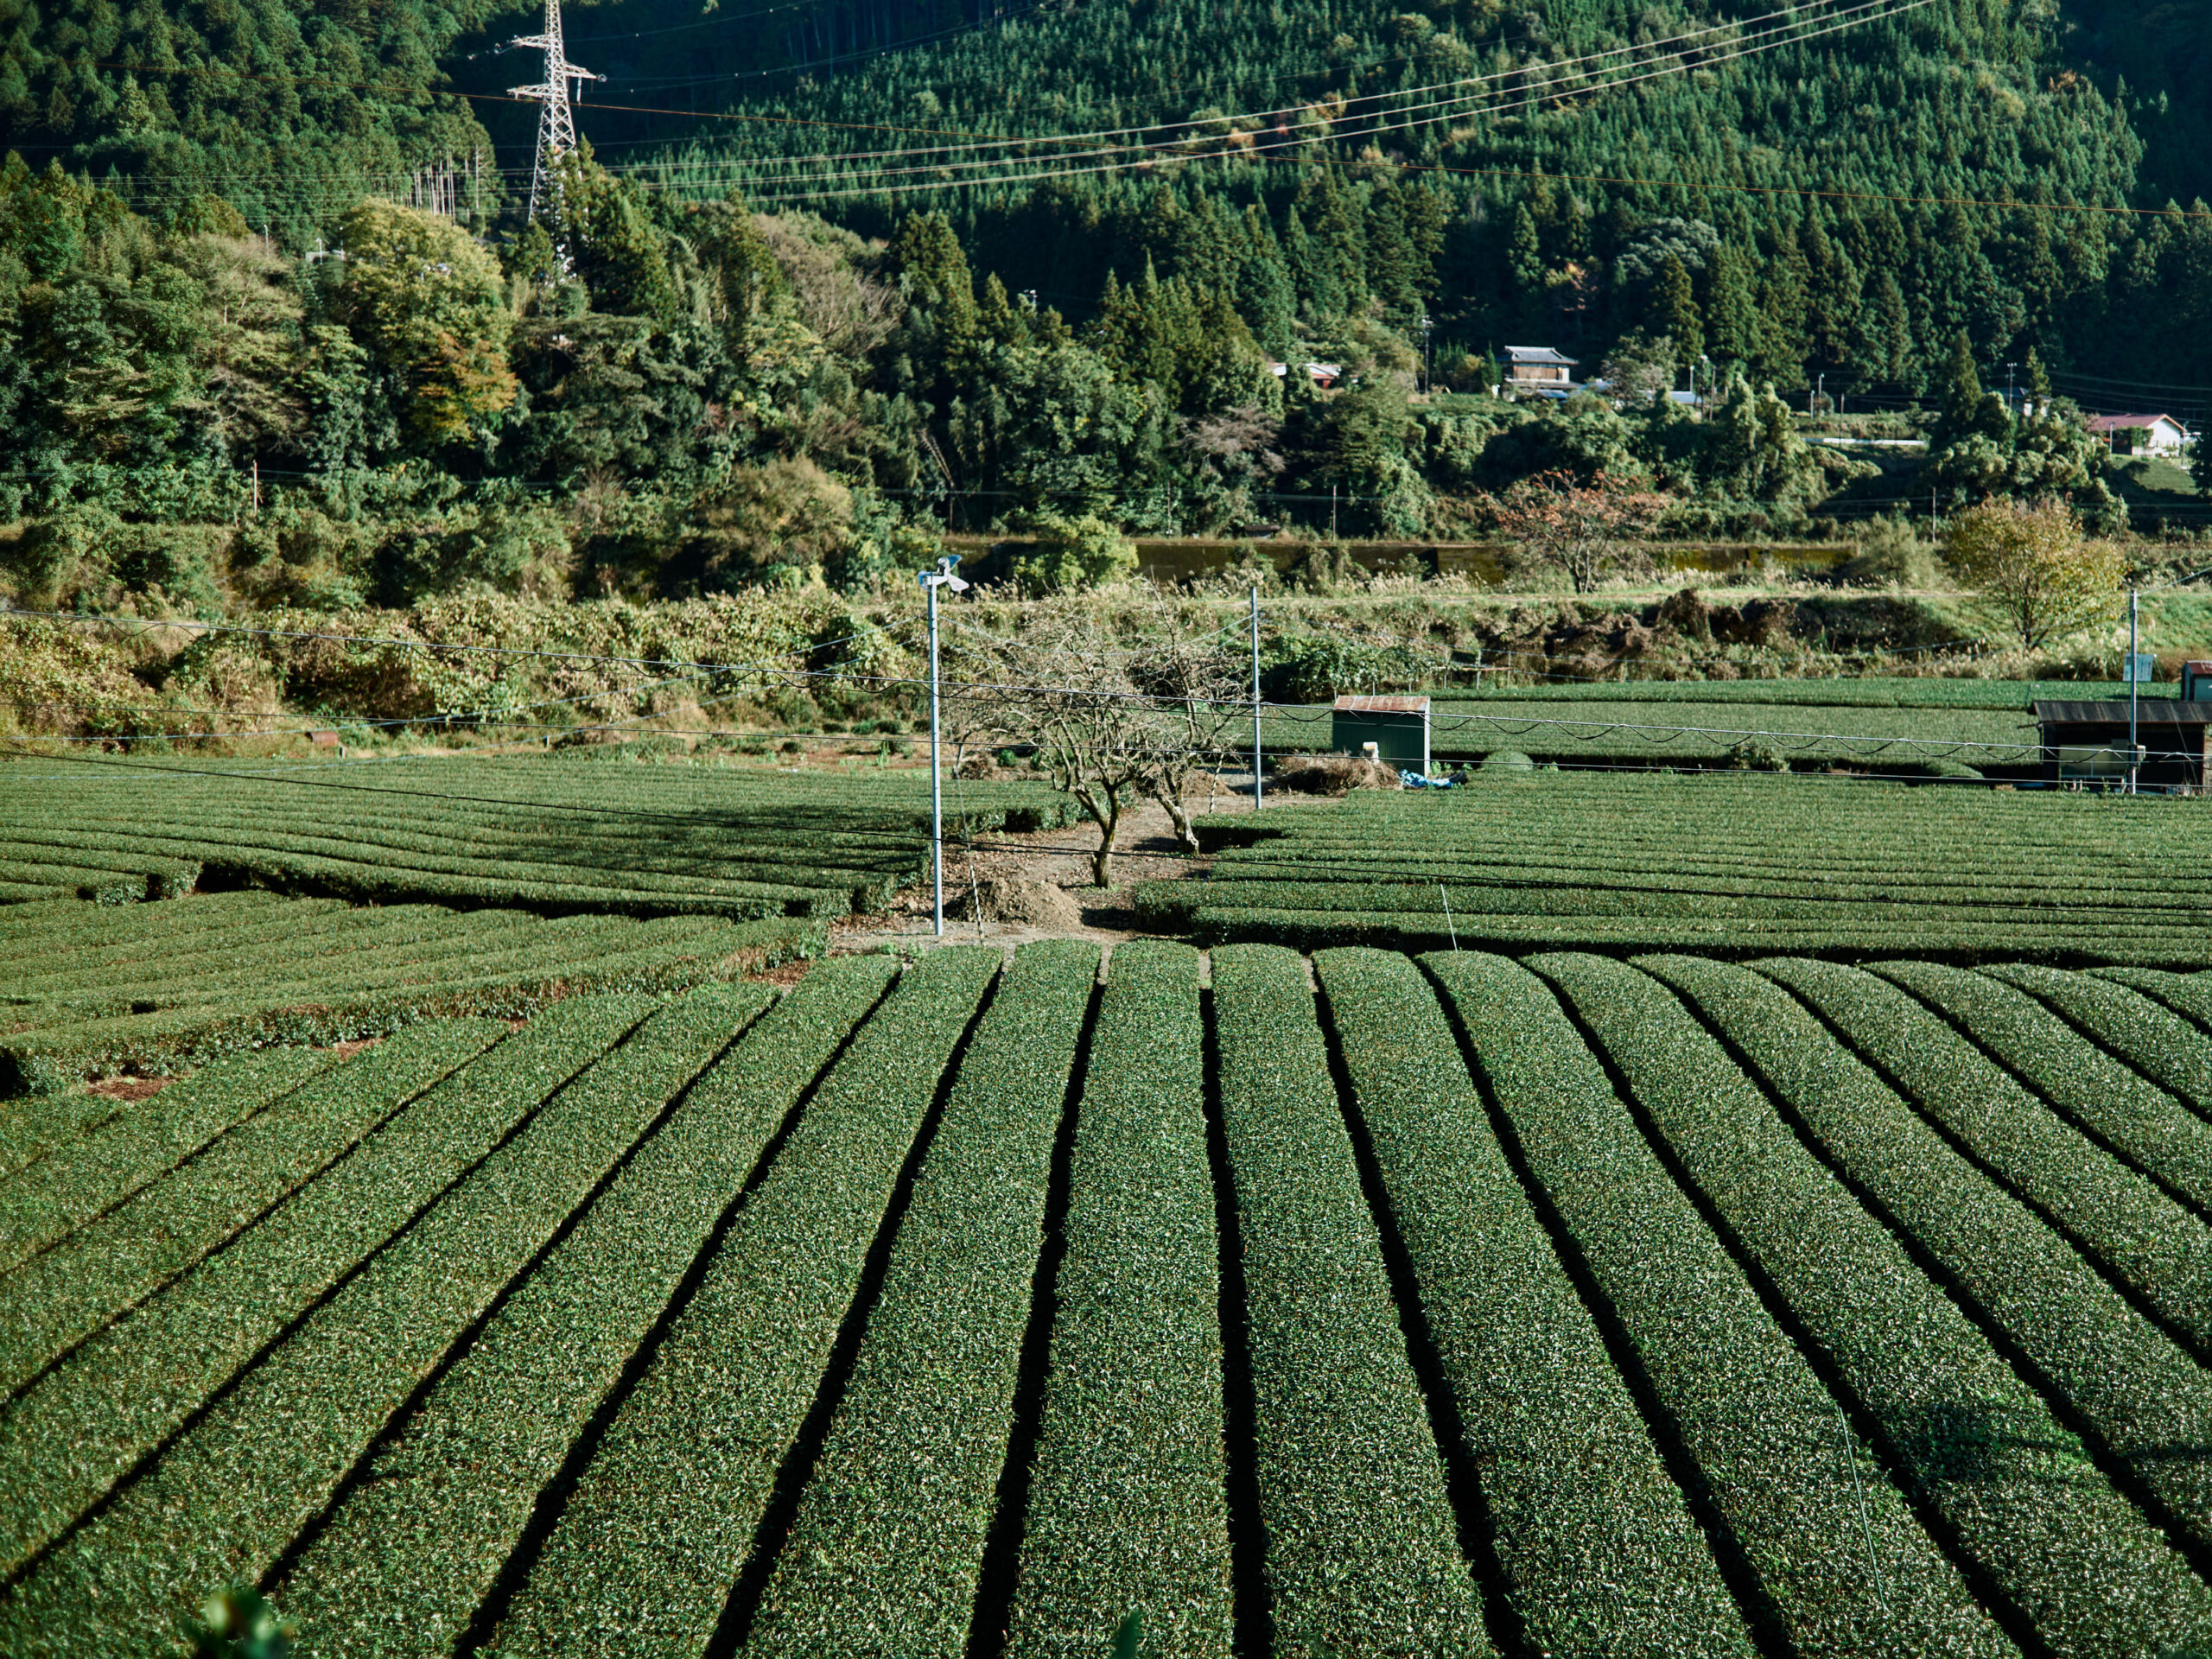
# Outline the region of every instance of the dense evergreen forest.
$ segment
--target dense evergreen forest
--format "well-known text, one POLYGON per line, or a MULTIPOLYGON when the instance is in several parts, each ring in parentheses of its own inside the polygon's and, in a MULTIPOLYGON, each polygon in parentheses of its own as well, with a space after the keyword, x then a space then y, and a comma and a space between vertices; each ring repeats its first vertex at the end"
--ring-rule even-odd
POLYGON ((2075 406, 2201 415, 2212 365, 2205 10, 2032 0, 1843 0, 1720 10, 1603 0, 1445 0, 1230 8, 1212 0, 988 6, 980 0, 660 0, 566 9, 569 57, 592 68, 556 215, 524 226, 536 108, 499 95, 541 73, 537 53, 501 48, 536 11, 413 0, 202 0, 175 5, 0 0, 0 515, 34 520, 8 555, 19 598, 160 589, 336 604, 475 583, 683 591, 821 575, 847 583, 911 558, 931 525, 1229 533, 1264 520, 1407 537, 1479 528, 1482 495, 1535 474, 1606 477, 1670 495, 1683 530, 1804 530, 1814 508, 1881 510, 1907 486, 1793 427, 1815 388, 1853 410, 1925 409, 1936 448, 1909 486, 1920 500, 2059 492, 2109 526, 2120 508, 2075 406), (1533 406, 1487 396, 1504 342, 1556 345, 1620 399, 1533 406), (248 521, 221 557, 138 526, 248 521), (1694 377, 1708 404, 1694 416, 1664 397, 1694 377), (1324 392, 1305 363, 1343 372, 1324 392))

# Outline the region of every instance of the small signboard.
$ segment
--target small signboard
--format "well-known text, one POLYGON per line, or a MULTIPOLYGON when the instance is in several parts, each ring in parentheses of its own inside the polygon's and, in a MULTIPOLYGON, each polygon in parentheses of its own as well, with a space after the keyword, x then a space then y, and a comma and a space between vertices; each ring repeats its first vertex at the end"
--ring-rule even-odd
POLYGON ((2133 653, 2123 655, 2123 682, 2150 683, 2154 679, 2155 655, 2151 653, 2133 653))

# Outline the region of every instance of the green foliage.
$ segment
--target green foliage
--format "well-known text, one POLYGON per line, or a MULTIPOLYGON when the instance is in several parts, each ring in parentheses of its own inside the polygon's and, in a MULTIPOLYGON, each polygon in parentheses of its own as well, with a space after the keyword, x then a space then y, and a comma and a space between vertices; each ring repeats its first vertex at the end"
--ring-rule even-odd
MULTIPOLYGON (((1530 958, 1624 1077, 1635 1102, 1699 1194, 1836 1371, 1919 1503, 1942 1517, 1961 1552, 2053 1641, 2081 1648, 2188 1649, 2212 1635, 2212 1594, 2099 1470, 2080 1440, 2012 1370, 2005 1355, 1933 1281, 1916 1271, 1909 1253, 1812 1152, 1798 1145, 1768 1097, 1669 991, 1630 967, 1590 956, 1543 955, 1530 958), (2124 1607, 2114 1605, 2109 1586, 2124 1581, 2134 1589, 2124 1607), (1751 1144, 1770 1149, 1754 1160, 1743 1155, 1751 1144)), ((2057 1023, 2042 1013, 2039 1025, 2048 1038, 2057 1023)))
POLYGON ((1071 593, 1122 582, 1135 574, 1137 564, 1136 548, 1109 523, 1089 515, 1071 518, 1048 511, 1017 516, 1008 528, 1033 544, 1016 556, 1012 569, 1023 594, 1039 596, 1071 593))
POLYGON ((1605 1300, 1673 1427, 1705 1475, 1707 1497, 1758 1568, 1769 1614, 1799 1645, 1872 1651, 1939 1643, 1960 1652, 2003 1653, 2012 1643, 1978 1605, 1796 1345, 1764 1307, 1747 1275, 1669 1174, 1575 1025, 1536 974, 1503 957, 1460 951, 1426 957, 1517 1142, 1529 1177, 1605 1300), (1803 1447, 1830 1446, 1834 1455, 1812 1460, 1803 1447))
POLYGON ((538 1653, 569 1645, 582 1619, 650 1620, 671 1638, 703 1647, 724 1611, 738 1551, 770 1503, 779 1463, 799 1432, 860 1285, 864 1262, 942 1077, 1002 959, 996 950, 953 947, 931 952, 914 965, 821 1082, 805 1113, 709 1262, 696 1293, 661 1335, 650 1364, 625 1397, 494 1638, 503 1653, 538 1653))
MULTIPOLYGON (((2063 1400, 2107 1450, 2163 1506, 2162 1522, 2200 1541, 2207 1536, 2203 1494, 2212 1478, 2162 1454, 2174 1433, 2212 1408, 2212 1379, 2084 1258, 2045 1215, 2017 1202, 2002 1183, 1916 1115, 1900 1095, 1788 992, 1749 969, 1682 957, 1639 958, 1638 965, 1681 992, 1744 1057, 1746 1071, 1770 1089, 1810 1142, 1957 1286, 2019 1350, 2044 1394, 2063 1400)), ((2089 976, 2031 970, 2043 983, 2109 994, 2115 988, 2089 976)))
POLYGON ((200 1620, 185 1622, 184 1633, 192 1645, 194 1659, 289 1659, 295 1627, 279 1618, 273 1605, 251 1587, 236 1586, 216 1592, 202 1607, 200 1620))
POLYGON ((2212 1333, 2212 1230, 2098 1147, 1919 1001, 1881 977, 1838 964, 1793 958, 1760 964, 1762 969, 1843 1032, 1851 1048, 2015 1197, 2065 1232, 2076 1248, 2145 1307, 2201 1346, 2212 1333))
POLYGON ((1082 1641, 1103 1649, 1125 1610, 1137 1610, 1160 1653, 1225 1652, 1231 1624, 1217 1241, 1207 1141, 1205 1042, 1196 952, 1179 944, 1141 940, 1116 946, 1099 1003, 1071 1160, 1071 1200, 1020 1568, 1008 1625, 1009 1647, 1020 1652, 1082 1641))
POLYGON ((1719 772, 1703 776, 1551 774, 1486 777, 1480 787, 1447 792, 1360 791, 1328 813, 1299 814, 1258 843, 1222 850, 1206 881, 1147 883, 1137 906, 1157 926, 1192 929, 1208 941, 1374 944, 1520 948, 1539 943, 1597 950, 1688 950, 1735 957, 1778 950, 1940 957, 1951 961, 2082 960, 2199 966, 2208 961, 2204 943, 2171 919, 2172 887, 2149 870, 2187 826, 2166 818, 2122 817, 2096 798, 1865 783, 1847 785, 1719 772), (2145 874, 2083 896, 2079 860, 2143 858, 2145 874), (1803 847, 1848 845, 1853 856, 1815 886, 1802 880, 1803 847), (1620 851, 1628 826, 1656 823, 1668 831, 1620 851))
POLYGON ((1287 1650, 1356 1651, 1406 1643, 1422 1651, 1488 1653, 1480 1601, 1459 1550, 1437 1446, 1402 1345, 1375 1219, 1366 1204, 1302 963, 1288 951, 1234 946, 1211 954, 1223 1133, 1238 1211, 1257 1442, 1259 1505, 1267 1530, 1266 1568, 1274 1628, 1287 1650), (1385 1511, 1371 1503, 1377 1491, 1394 1494, 1385 1511))
MULTIPOLYGON (((3 1452, 11 1477, 0 1489, 17 1560, 77 1519, 147 1452, 170 1435, 276 1335, 421 1211, 458 1173, 482 1160, 541 1103, 644 1018, 653 1005, 641 998, 607 997, 564 1001, 429 1096, 323 1180, 172 1287, 73 1349, 18 1401, 16 1434, 3 1452), (67 1459, 51 1458, 56 1446, 72 1448, 67 1459)), ((25 1652, 51 1598, 67 1596, 65 1573, 51 1573, 0 1614, 12 1650, 25 1652)), ((109 1508, 105 1527, 124 1528, 148 1548, 162 1537, 186 1548, 175 1528, 109 1508)), ((225 1492, 262 1504, 277 1459, 272 1455, 234 1488, 202 1489, 195 1500, 204 1504, 225 1492)), ((135 1593, 113 1604, 118 1618, 140 1620, 139 1647, 152 1639, 143 1624, 160 1622, 158 1598, 135 1593)), ((206 1442, 220 1444, 232 1422, 204 1418, 206 1442)), ((75 1536, 96 1548, 103 1540, 80 1530, 75 1536)), ((263 1449, 249 1440, 238 1447, 250 1456, 263 1449)))
MULTIPOLYGON (((284 1580, 283 1599, 311 1627, 417 1630, 430 1618, 448 1630, 464 1627, 519 1539, 537 1496, 615 1383, 797 1097, 881 995, 894 965, 881 959, 848 958, 819 969, 766 1013, 767 992, 753 987, 742 1001, 701 1011, 705 1034, 736 1040, 687 1088, 683 1109, 631 1158, 615 1183, 531 1274, 528 1288, 507 1300, 411 1416, 408 1433, 378 1450, 371 1478, 349 1491, 284 1580), (433 1526, 441 1545, 403 1583, 384 1570, 395 1529, 433 1526)), ((677 1034, 658 1026, 644 1035, 665 1043, 677 1034)))
POLYGON ((862 1348, 747 1645, 760 1656, 817 1654, 862 1628, 893 1632, 901 1654, 950 1656, 963 1651, 1013 1420, 1021 1347, 1043 1236, 1052 1155, 1100 963, 1097 947, 1084 941, 1049 941, 1024 946, 1013 958, 965 1055, 894 1246, 862 1348))

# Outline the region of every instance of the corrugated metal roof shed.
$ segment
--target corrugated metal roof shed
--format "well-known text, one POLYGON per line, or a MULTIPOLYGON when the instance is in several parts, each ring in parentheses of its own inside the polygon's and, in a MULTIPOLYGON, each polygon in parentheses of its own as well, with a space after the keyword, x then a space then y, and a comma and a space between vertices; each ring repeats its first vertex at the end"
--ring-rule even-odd
POLYGON ((1335 712, 1379 713, 1428 713, 1432 702, 1427 696, 1397 696, 1348 695, 1337 697, 1332 706, 1335 712))
MULTIPOLYGON (((2037 700, 2031 706, 2038 723, 2126 723, 2130 706, 2126 700, 2071 701, 2037 700)), ((2183 702, 2175 698, 2141 698, 2137 704, 2139 724, 2190 725, 2212 725, 2212 702, 2183 702)))
POLYGON ((1332 745, 1338 752, 1360 753, 1365 744, 1375 744, 1377 759, 1427 772, 1430 765, 1429 741, 1430 699, 1425 696, 1345 696, 1336 698, 1332 706, 1332 745))

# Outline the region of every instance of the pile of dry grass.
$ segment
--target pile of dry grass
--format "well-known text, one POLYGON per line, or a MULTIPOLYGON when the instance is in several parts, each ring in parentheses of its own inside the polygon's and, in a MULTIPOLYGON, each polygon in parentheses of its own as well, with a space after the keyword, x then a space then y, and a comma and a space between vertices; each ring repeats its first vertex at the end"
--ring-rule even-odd
POLYGON ((1357 788, 1396 788, 1401 785, 1397 769, 1357 755, 1337 753, 1288 755, 1278 763, 1272 780, 1275 787, 1297 792, 1325 796, 1342 796, 1357 788))

